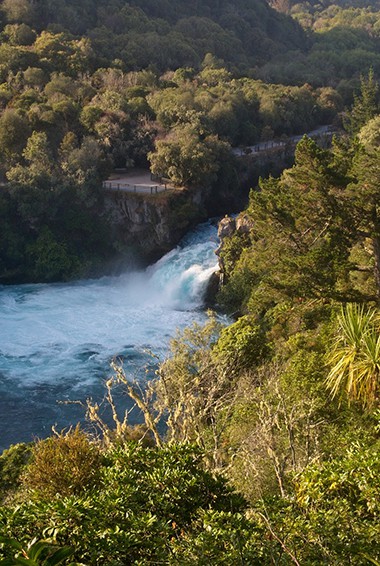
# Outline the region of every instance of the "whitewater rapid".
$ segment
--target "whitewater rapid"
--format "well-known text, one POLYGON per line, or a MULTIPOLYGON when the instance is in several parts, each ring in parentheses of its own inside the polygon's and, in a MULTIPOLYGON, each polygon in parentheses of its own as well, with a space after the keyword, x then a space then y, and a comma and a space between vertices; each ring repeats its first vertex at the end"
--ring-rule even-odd
POLYGON ((217 245, 217 229, 211 222, 200 226, 186 237, 179 246, 143 272, 126 273, 119 276, 61 284, 37 284, 0 287, 0 450, 15 443, 49 435, 53 425, 59 430, 84 419, 83 407, 66 401, 82 401, 91 398, 99 402, 104 394, 104 380, 111 375, 110 364, 114 358, 121 360, 128 376, 137 378, 155 363, 149 351, 162 359, 167 355, 169 341, 177 331, 195 322, 202 323, 206 316, 202 309, 204 293, 210 276, 218 268, 215 253, 217 245))

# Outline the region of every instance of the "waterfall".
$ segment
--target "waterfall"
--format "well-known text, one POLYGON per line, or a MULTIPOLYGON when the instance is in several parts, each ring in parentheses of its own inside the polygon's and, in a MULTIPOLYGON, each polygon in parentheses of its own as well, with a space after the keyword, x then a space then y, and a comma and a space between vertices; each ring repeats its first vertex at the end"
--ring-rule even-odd
POLYGON ((143 272, 125 273, 119 276, 61 284, 39 284, 8 286, 0 286, 0 451, 12 443, 31 440, 33 436, 49 436, 53 424, 59 429, 70 426, 83 418, 83 410, 77 405, 60 402, 79 400, 83 402, 87 398, 101 399, 104 393, 103 382, 111 373, 109 365, 115 357, 122 360, 126 373, 134 378, 140 374, 144 365, 151 362, 147 349, 162 358, 167 354, 169 341, 176 331, 197 322, 202 323, 206 316, 202 309, 202 299, 210 276, 217 268, 217 259, 214 252, 217 246, 217 228, 210 223, 202 225, 186 236, 179 246, 143 272))

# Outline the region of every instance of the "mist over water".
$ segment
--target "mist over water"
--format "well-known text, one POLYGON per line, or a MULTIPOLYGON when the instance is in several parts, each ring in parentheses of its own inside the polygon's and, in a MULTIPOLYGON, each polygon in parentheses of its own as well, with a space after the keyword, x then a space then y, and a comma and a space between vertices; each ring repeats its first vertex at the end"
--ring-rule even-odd
POLYGON ((120 276, 62 284, 41 284, 10 286, 0 286, 0 451, 14 443, 50 435, 52 424, 59 430, 84 419, 84 411, 78 404, 62 404, 57 401, 84 401, 88 396, 100 402, 104 394, 103 381, 111 374, 110 363, 114 358, 121 358, 127 375, 134 377, 145 373, 145 366, 154 364, 148 350, 162 358, 167 354, 169 341, 176 331, 197 322, 203 322, 206 316, 202 309, 203 296, 210 276, 217 268, 217 259, 214 252, 217 246, 217 228, 209 223, 200 226, 186 237, 179 246, 143 272, 126 273, 120 276))

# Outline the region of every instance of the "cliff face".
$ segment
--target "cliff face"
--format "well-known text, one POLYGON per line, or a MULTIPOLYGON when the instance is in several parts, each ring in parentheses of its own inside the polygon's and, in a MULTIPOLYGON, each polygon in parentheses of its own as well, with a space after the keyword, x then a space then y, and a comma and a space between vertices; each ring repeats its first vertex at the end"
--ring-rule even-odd
POLYGON ((162 193, 150 195, 113 190, 107 191, 105 199, 107 219, 109 223, 113 241, 121 257, 132 257, 144 264, 154 261, 175 247, 183 236, 191 227, 207 218, 207 212, 204 205, 206 197, 205 190, 185 190, 167 191, 162 193))

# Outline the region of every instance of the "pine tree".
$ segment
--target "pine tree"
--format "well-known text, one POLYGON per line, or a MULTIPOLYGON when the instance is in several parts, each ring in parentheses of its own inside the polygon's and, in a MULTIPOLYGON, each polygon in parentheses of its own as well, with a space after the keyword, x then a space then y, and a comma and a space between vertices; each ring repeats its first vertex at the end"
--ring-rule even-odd
POLYGON ((378 113, 379 109, 377 100, 378 98, 378 84, 375 79, 373 69, 371 68, 368 74, 368 78, 361 76, 360 93, 354 96, 354 103, 345 123, 345 128, 351 136, 356 135, 364 125, 378 113))
POLYGON ((277 302, 279 297, 296 298, 316 298, 327 297, 340 299, 350 293, 345 286, 349 265, 348 258, 352 237, 351 224, 339 197, 343 189, 341 175, 336 175, 332 166, 332 157, 330 153, 321 149, 310 139, 304 138, 297 147, 295 167, 284 172, 280 179, 271 179, 261 182, 261 191, 252 194, 249 210, 253 228, 253 242, 249 264, 253 273, 252 279, 260 282, 254 293, 263 296, 263 290, 277 302))
POLYGON ((353 220, 356 228, 358 240, 362 241, 364 246, 370 253, 369 269, 373 272, 377 293, 378 302, 380 299, 380 212, 379 208, 380 196, 380 138, 379 134, 380 120, 379 117, 369 121, 361 130, 358 136, 359 142, 353 162, 353 175, 355 180, 349 185, 345 194, 346 206, 351 208, 353 220))

